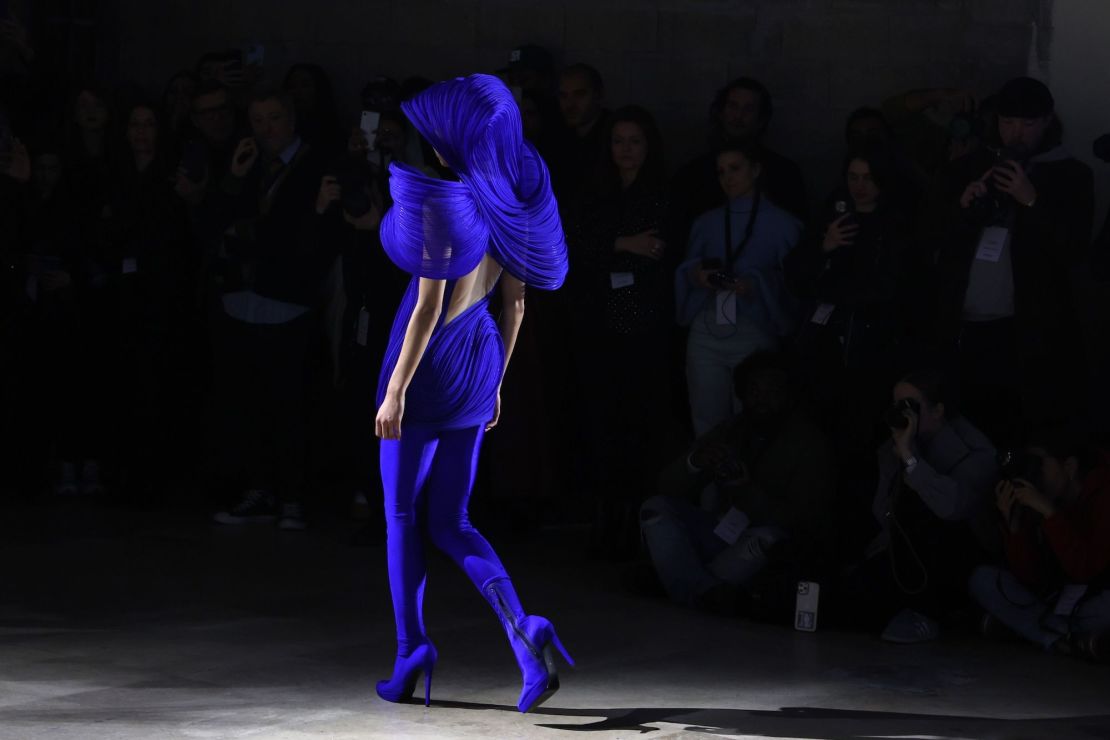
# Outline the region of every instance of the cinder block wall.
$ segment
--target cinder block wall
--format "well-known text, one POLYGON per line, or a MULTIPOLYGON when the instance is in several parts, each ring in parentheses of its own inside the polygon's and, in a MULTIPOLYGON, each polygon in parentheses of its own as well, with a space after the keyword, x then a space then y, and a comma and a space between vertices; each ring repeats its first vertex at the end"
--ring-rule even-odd
POLYGON ((844 118, 851 109, 899 91, 924 86, 964 86, 986 95, 1010 76, 1025 72, 1031 59, 1046 59, 1052 24, 1051 0, 547 0, 540 2, 518 0, 236 0, 153 3, 148 0, 117 0, 121 69, 156 92, 173 70, 191 65, 201 51, 256 42, 266 45, 268 76, 277 83, 291 61, 319 62, 332 73, 344 115, 355 121, 358 88, 372 75, 445 77, 503 67, 511 48, 526 41, 545 45, 563 62, 586 61, 602 70, 610 107, 634 101, 652 108, 662 124, 672 168, 700 149, 705 139, 708 103, 715 88, 741 73, 764 79, 777 100, 772 144, 799 160, 808 173, 813 197, 820 197, 834 178, 844 118), (1032 22, 1040 24, 1038 48, 1030 49, 1032 22))

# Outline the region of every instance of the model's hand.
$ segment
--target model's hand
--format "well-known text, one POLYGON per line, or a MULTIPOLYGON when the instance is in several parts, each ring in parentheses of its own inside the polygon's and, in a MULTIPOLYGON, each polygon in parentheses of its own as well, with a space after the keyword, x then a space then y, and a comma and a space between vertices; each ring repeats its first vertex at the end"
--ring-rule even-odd
POLYGON ((404 409, 404 394, 395 392, 387 391, 382 403, 377 413, 375 421, 375 435, 384 440, 399 440, 401 436, 401 425, 404 409))
POLYGON ((491 421, 487 425, 485 429, 487 432, 494 428, 498 424, 500 415, 501 405, 500 389, 498 389, 495 399, 494 415, 491 421))

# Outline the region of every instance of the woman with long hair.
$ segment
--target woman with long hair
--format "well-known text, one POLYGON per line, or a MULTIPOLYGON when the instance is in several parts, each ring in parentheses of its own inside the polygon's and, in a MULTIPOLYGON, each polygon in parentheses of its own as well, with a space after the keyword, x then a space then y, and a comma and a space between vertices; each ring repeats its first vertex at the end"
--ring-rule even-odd
POLYGON ((424 536, 457 562, 491 605, 505 629, 524 679, 518 709, 525 713, 548 698, 559 686, 551 649, 553 645, 571 662, 547 618, 525 614, 508 574, 490 545, 470 523, 467 510, 483 434, 496 424, 500 413, 500 386, 523 317, 525 284, 552 290, 562 285, 567 269, 566 248, 546 166, 533 147, 523 139, 519 110, 510 91, 494 76, 476 75, 438 83, 402 104, 405 113, 458 180, 437 180, 404 163, 391 164, 390 190, 394 203, 381 224, 381 242, 390 259, 413 276, 395 318, 379 381, 375 433, 382 439, 380 456, 386 515, 388 568, 397 634, 397 655, 392 677, 376 684, 379 697, 396 702, 411 698, 418 675, 424 673, 427 705, 437 653, 425 630, 422 608, 426 572, 424 536), (496 323, 488 308, 490 295, 499 282, 504 305, 496 323))

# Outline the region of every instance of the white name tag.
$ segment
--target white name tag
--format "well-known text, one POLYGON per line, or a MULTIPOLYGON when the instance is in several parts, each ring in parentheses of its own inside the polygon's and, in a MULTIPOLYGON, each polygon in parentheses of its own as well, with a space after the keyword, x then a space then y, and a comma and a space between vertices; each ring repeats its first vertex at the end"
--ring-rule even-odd
POLYGON ((1008 240, 1009 232, 1005 227, 985 227, 976 251, 975 260, 996 263, 1000 260, 1003 250, 1008 240))
POLYGON ((620 289, 634 285, 634 276, 632 273, 624 272, 612 272, 610 275, 610 280, 612 289, 620 289))
POLYGON ((832 315, 835 310, 835 305, 822 303, 818 306, 811 319, 811 322, 823 326, 827 324, 832 315))
POLYGON ((358 320, 356 340, 357 344, 366 348, 368 341, 368 335, 370 319, 370 315, 366 307, 362 307, 359 314, 358 320))
POLYGON ((736 294, 732 292, 717 291, 716 296, 716 323, 719 325, 735 325, 737 313, 736 304, 736 294))
POLYGON ((137 259, 133 257, 127 257, 122 259, 122 274, 126 275, 138 272, 137 271, 137 259))
POLYGON ((718 524, 714 530, 714 534, 729 545, 734 544, 739 538, 742 533, 748 528, 750 521, 748 515, 732 506, 718 524))

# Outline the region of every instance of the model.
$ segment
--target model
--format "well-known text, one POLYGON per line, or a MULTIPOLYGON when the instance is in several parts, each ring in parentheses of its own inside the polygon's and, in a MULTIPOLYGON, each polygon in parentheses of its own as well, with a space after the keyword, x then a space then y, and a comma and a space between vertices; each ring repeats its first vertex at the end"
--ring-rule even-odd
POLYGON ((437 180, 399 162, 391 165, 390 189, 394 203, 381 224, 381 242, 392 261, 414 276, 396 314, 379 381, 375 432, 381 439, 381 472, 385 498, 389 579, 395 615, 398 650, 392 678, 376 685, 379 697, 394 702, 411 699, 419 673, 425 675, 425 705, 429 703, 436 651, 424 628, 422 606, 426 574, 422 521, 430 541, 450 556, 466 573, 500 618, 524 677, 518 708, 523 713, 545 701, 559 686, 551 646, 556 646, 573 666, 547 618, 526 615, 503 565, 485 538, 469 523, 467 509, 483 434, 496 424, 500 410, 500 386, 523 317, 525 285, 554 290, 562 284, 567 270, 566 245, 546 166, 534 148, 523 139, 519 110, 508 88, 494 76, 478 75, 439 83, 402 105, 403 111, 459 180, 437 180), (489 296, 500 283, 504 310, 496 323, 488 310, 489 296))

